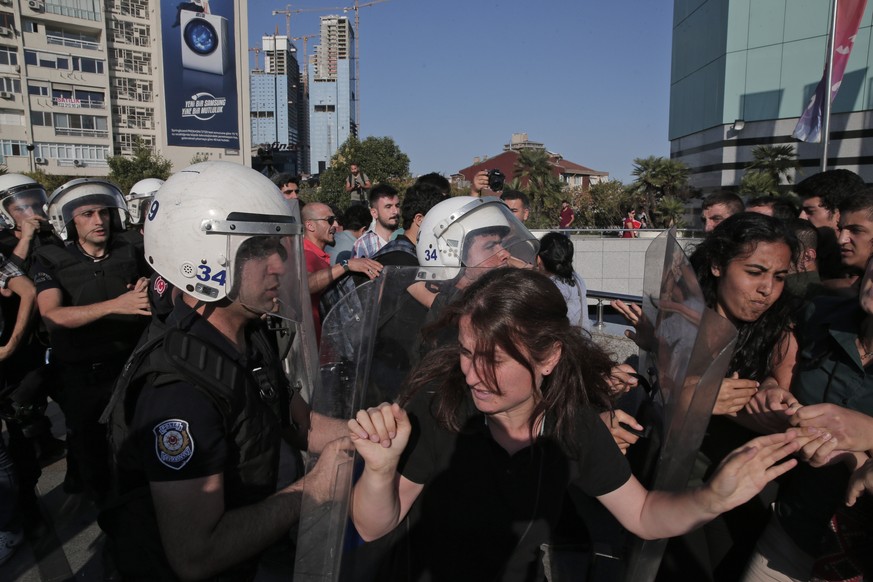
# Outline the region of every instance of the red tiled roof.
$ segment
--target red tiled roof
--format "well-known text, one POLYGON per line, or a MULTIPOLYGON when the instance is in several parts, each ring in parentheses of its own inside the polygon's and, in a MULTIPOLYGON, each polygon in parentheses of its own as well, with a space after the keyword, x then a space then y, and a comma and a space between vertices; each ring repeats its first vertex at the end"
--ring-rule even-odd
POLYGON ((554 163, 565 170, 563 173, 570 173, 588 175, 606 176, 609 173, 598 171, 564 159, 561 159, 554 163))
MULTIPOLYGON (((515 172, 514 166, 519 154, 515 151, 504 151, 497 155, 481 162, 462 169, 458 173, 464 176, 467 181, 471 181, 476 174, 483 170, 500 169, 507 177, 507 183, 513 179, 515 172)), ((550 156, 555 175, 568 174, 605 176, 609 173, 594 170, 556 156, 550 156)))

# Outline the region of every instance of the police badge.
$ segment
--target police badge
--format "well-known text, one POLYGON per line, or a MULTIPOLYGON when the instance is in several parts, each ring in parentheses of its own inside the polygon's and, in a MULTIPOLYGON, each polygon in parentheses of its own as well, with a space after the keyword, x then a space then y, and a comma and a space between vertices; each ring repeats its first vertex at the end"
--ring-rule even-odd
POLYGON ((178 470, 184 467, 193 456, 194 442, 190 435, 188 422, 180 419, 169 419, 155 426, 153 430, 156 438, 156 452, 159 462, 172 469, 178 470))

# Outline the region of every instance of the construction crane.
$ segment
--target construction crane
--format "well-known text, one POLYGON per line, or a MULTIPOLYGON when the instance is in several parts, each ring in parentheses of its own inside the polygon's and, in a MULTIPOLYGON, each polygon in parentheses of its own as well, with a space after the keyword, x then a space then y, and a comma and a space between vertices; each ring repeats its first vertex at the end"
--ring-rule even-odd
POLYGON ((290 25, 291 15, 309 12, 321 12, 333 10, 335 8, 301 8, 292 10, 290 4, 287 4, 284 10, 272 10, 272 16, 285 15, 286 23, 286 35, 289 39, 291 38, 290 25))
POLYGON ((305 90, 307 88, 308 72, 308 52, 307 48, 309 38, 314 38, 320 36, 316 34, 310 34, 291 38, 295 41, 302 40, 303 42, 303 76, 302 76, 304 88, 305 90))
MULTIPOLYGON (((363 3, 355 0, 354 5, 350 6, 329 7, 319 8, 309 8, 291 9, 291 4, 287 4, 284 10, 273 10, 271 15, 285 15, 286 19, 286 33, 289 39, 292 38, 290 32, 290 19, 292 14, 297 14, 307 12, 328 12, 336 10, 346 13, 354 11, 355 15, 354 20, 355 50, 354 64, 355 76, 355 115, 358 128, 360 127, 360 25, 359 9, 363 8, 370 7, 390 0, 371 0, 363 3)), ((305 70, 309 70, 304 55, 305 70)), ((309 35, 310 38, 315 35, 309 35)), ((304 53, 306 52, 304 44, 304 53)))
POLYGON ((361 119, 360 112, 360 51, 359 47, 360 37, 360 28, 359 9, 368 7, 385 2, 390 0, 372 0, 361 4, 358 0, 355 0, 354 6, 340 7, 339 9, 346 13, 353 10, 355 14, 354 34, 355 32, 355 93, 356 123, 359 132, 361 119))

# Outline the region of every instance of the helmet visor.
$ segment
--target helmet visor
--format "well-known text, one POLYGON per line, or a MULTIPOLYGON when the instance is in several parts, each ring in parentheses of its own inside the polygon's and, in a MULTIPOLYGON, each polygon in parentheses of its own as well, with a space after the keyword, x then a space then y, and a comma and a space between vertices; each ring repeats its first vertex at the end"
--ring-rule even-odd
POLYGON ((4 216, 11 222, 11 227, 20 226, 20 223, 28 218, 35 216, 46 219, 45 207, 47 202, 46 192, 43 188, 37 185, 29 185, 29 187, 16 191, 2 199, 2 208, 4 216))
MULTIPOLYGON (((298 236, 266 236, 228 237, 229 245, 230 268, 227 273, 228 298, 241 304, 255 313, 272 315, 290 321, 301 322, 303 317, 302 290, 304 284, 300 274, 306 271, 302 261, 303 255, 298 236)), ((214 279, 224 274, 211 276, 212 282, 221 282, 214 279)))
POLYGON ((484 268, 506 266, 534 265, 539 244, 536 238, 515 216, 504 203, 481 205, 459 219, 459 223, 463 228, 464 236, 460 246, 460 257, 462 266, 484 268))

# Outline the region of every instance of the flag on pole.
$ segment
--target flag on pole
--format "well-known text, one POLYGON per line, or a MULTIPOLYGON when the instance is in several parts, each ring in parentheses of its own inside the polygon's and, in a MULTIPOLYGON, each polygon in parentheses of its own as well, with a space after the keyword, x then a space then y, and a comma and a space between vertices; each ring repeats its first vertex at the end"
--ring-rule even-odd
MULTIPOLYGON (((833 68, 830 98, 832 104, 840 87, 858 29, 866 7, 867 0, 839 0, 837 7, 834 47, 834 54, 827 56, 833 68)), ((817 143, 821 140, 822 119, 824 114, 825 88, 828 82, 827 64, 823 76, 799 121, 792 135, 798 140, 817 143)))

